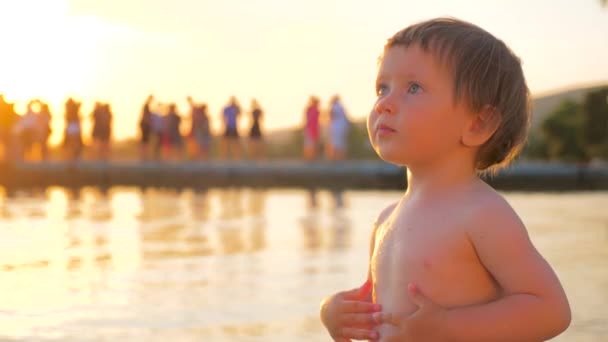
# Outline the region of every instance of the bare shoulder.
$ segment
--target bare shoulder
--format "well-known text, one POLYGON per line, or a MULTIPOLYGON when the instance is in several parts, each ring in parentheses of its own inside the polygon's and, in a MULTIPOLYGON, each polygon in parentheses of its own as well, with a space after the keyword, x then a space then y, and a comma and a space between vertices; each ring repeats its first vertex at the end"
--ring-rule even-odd
POLYGON ((506 242, 515 239, 523 242, 528 240, 528 234, 525 225, 512 207, 503 196, 487 185, 483 185, 475 189, 471 194, 470 200, 466 201, 468 208, 466 222, 467 232, 474 242, 480 242, 491 237, 506 242))
POLYGON ((376 228, 385 222, 387 218, 391 215, 397 206, 399 202, 395 200, 395 202, 391 204, 384 208, 376 218, 374 222, 374 228, 376 228))

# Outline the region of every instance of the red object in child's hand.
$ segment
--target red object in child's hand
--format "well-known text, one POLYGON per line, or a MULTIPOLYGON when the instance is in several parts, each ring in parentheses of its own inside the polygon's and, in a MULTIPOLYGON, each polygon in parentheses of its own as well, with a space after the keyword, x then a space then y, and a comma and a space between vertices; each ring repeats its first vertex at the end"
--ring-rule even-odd
POLYGON ((357 300, 358 299, 362 299, 364 298, 371 292, 372 288, 372 283, 370 279, 369 279, 360 287, 359 291, 357 300))

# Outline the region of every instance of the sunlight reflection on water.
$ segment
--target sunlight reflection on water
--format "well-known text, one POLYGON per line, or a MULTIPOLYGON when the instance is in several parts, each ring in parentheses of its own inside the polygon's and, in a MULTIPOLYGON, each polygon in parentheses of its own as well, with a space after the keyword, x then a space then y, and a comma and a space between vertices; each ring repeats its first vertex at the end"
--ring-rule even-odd
MULTIPOLYGON (((361 282, 367 271, 368 241, 371 224, 379 210, 399 196, 399 192, 339 192, 303 190, 214 189, 186 190, 119 188, 106 189, 86 188, 80 189, 51 188, 0 192, 0 319, 0 337, 15 340, 72 341, 132 340, 145 341, 280 341, 322 341, 329 340, 318 320, 318 303, 325 296, 338 290, 351 288, 361 282)), ((524 220, 536 245, 556 269, 571 300, 574 318, 571 329, 556 341, 600 341, 608 332, 604 319, 608 313, 608 205, 608 192, 592 193, 510 193, 506 196, 524 220)))

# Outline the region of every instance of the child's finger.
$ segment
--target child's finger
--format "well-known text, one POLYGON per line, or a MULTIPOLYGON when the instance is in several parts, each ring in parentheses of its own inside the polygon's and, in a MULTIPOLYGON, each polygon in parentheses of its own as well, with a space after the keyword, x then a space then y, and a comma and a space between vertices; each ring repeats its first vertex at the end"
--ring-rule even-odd
POLYGON ((372 314, 375 323, 378 324, 389 324, 398 327, 401 325, 401 316, 399 315, 388 312, 377 312, 372 314))
POLYGON ((376 323, 372 314, 346 314, 341 317, 340 321, 344 325, 352 327, 353 326, 357 326, 361 327, 363 325, 370 326, 376 323))
POLYGON ((377 339, 379 334, 375 331, 371 330, 360 329, 354 328, 346 327, 342 329, 342 336, 346 338, 354 339, 358 340, 373 339, 377 339))
POLYGON ((409 284, 408 287, 408 291, 411 301, 416 305, 421 308, 421 307, 434 304, 433 302, 420 291, 419 287, 414 284, 409 284))
POLYGON ((340 308, 340 312, 345 313, 368 313, 381 311, 381 305, 367 302, 359 301, 343 301, 340 308))
POLYGON ((359 299, 360 287, 359 287, 346 291, 341 292, 341 296, 342 295, 344 299, 351 300, 355 300, 359 299))
POLYGON ((371 281, 367 280, 364 284, 359 287, 346 291, 342 293, 345 299, 355 300, 363 298, 371 291, 371 281))
POLYGON ((369 279, 367 279, 365 283, 360 287, 360 290, 358 294, 359 298, 365 298, 372 290, 372 281, 369 279))

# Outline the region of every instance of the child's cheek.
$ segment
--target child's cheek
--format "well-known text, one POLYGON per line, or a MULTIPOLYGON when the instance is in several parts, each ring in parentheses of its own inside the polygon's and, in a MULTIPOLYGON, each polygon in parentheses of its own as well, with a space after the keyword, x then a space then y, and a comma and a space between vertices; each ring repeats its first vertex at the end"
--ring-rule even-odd
POLYGON ((374 127, 377 116, 375 113, 375 111, 372 111, 368 116, 367 121, 367 125, 368 137, 371 143, 373 144, 375 143, 375 139, 373 131, 373 127, 374 127))

